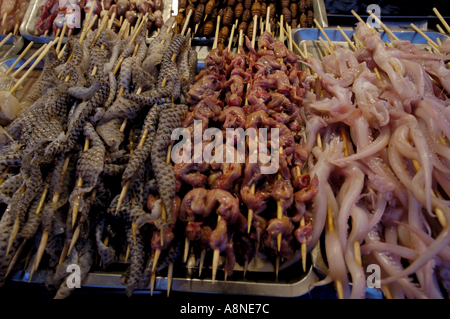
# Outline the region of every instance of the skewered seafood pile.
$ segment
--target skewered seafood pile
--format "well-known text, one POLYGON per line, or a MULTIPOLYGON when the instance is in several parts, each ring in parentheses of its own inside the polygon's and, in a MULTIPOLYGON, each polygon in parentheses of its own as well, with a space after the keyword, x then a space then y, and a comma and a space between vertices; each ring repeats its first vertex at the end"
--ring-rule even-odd
POLYGON ((138 17, 148 14, 146 30, 149 31, 159 29, 163 26, 162 9, 162 1, 150 1, 144 0, 136 1, 120 0, 116 2, 108 0, 101 1, 97 0, 82 0, 75 2, 50 0, 42 3, 39 9, 39 16, 36 22, 36 35, 51 35, 58 36, 60 32, 64 29, 65 35, 71 35, 76 30, 86 23, 92 23, 92 28, 96 29, 100 21, 107 15, 108 19, 114 18, 111 28, 117 32, 125 21, 132 27, 137 27, 138 21, 138 17), (91 7, 92 11, 91 18, 87 21, 91 7), (66 23, 66 28, 63 27, 66 23))
POLYGON ((182 26, 184 20, 191 10, 194 18, 190 23, 190 27, 195 31, 193 36, 210 38, 214 37, 217 17, 220 16, 221 25, 219 35, 222 42, 227 40, 233 25, 235 25, 237 31, 243 30, 243 32, 251 38, 253 33, 253 20, 256 15, 258 21, 257 26, 257 32, 260 33, 262 23, 266 24, 266 19, 268 19, 273 33, 277 28, 276 21, 280 21, 280 16, 283 15, 284 21, 293 28, 309 28, 313 26, 314 14, 312 1, 308 0, 294 1, 286 0, 279 2, 274 1, 234 0, 197 0, 193 1, 189 0, 180 0, 178 6, 177 23, 182 26), (269 17, 266 16, 268 11, 267 7, 270 7, 269 17))
POLYGON ((2 0, 0 3, 0 22, 2 33, 6 34, 12 31, 14 35, 17 35, 18 30, 23 18, 25 14, 30 1, 28 0, 2 0))

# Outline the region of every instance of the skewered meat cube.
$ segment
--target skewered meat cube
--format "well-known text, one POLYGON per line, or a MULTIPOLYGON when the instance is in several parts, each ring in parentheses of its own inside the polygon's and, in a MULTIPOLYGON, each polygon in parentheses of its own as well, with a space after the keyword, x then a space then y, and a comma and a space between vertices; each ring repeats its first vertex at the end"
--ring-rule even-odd
POLYGON ((179 0, 178 3, 179 12, 183 12, 186 9, 187 5, 187 0, 179 0))
POLYGON ((155 12, 154 10, 154 15, 155 19, 154 24, 158 29, 162 27, 164 23, 162 15, 162 12, 160 10, 156 10, 155 12))
POLYGON ((199 24, 203 19, 205 11, 205 5, 201 3, 197 5, 194 16, 194 22, 197 24, 199 24))
POLYGON ((234 14, 236 19, 240 19, 241 18, 243 14, 244 8, 242 3, 238 3, 235 8, 234 14))
POLYGON ((223 21, 224 15, 224 8, 220 8, 218 12, 217 16, 220 16, 220 20, 223 21))
POLYGON ((127 0, 118 0, 116 4, 117 4, 118 15, 120 16, 124 16, 129 9, 130 5, 129 1, 127 0))
POLYGON ((290 3, 290 0, 281 0, 281 4, 282 8, 287 7, 289 7, 290 3))
POLYGON ((125 13, 125 19, 127 19, 130 24, 131 25, 135 25, 136 21, 138 17, 138 15, 136 11, 132 11, 130 10, 125 13))
POLYGON ((299 24, 300 23, 301 28, 306 28, 308 27, 307 22, 307 17, 305 13, 301 13, 303 14, 300 16, 299 24))
POLYGON ((298 20, 295 18, 294 17, 291 21, 291 28, 297 28, 298 24, 298 20))
POLYGON ((246 21, 242 21, 239 25, 238 30, 238 32, 239 34, 242 29, 243 33, 243 34, 247 34, 247 31, 248 25, 246 21))
POLYGON ((300 0, 302 1, 299 1, 298 5, 298 9, 300 13, 306 13, 306 1, 304 0, 300 0))
POLYGON ((261 15, 261 6, 259 2, 254 2, 251 8, 251 11, 252 17, 256 15, 257 17, 258 15, 258 19, 261 15))
POLYGON ((218 42, 221 43, 225 43, 227 40, 229 36, 229 31, 230 31, 228 26, 223 26, 220 31, 219 34, 218 42))
POLYGON ((283 7, 282 12, 283 17, 284 15, 284 21, 289 24, 291 23, 291 13, 288 7, 283 7))
POLYGON ((313 11, 309 10, 307 16, 307 21, 308 27, 312 27, 313 25, 314 15, 313 11))
POLYGON ((273 20, 275 17, 276 11, 276 7, 274 3, 270 3, 269 5, 270 9, 269 16, 269 21, 273 20))
POLYGON ((216 4, 215 0, 210 0, 206 3, 205 8, 205 14, 209 16, 211 16, 214 10, 216 4))
POLYGON ((231 6, 227 6, 224 11, 223 24, 224 26, 228 26, 232 24, 234 19, 234 11, 232 7, 231 6))
POLYGON ((297 18, 298 14, 298 5, 294 2, 293 1, 290 5, 289 10, 290 8, 291 13, 291 17, 292 19, 297 18))
POLYGON ((267 11, 267 4, 264 2, 262 2, 261 5, 261 17, 264 18, 266 17, 267 11))
POLYGON ((181 26, 184 18, 184 14, 181 12, 177 14, 175 19, 177 26, 181 26))
POLYGON ((252 30, 254 29, 254 23, 249 23, 247 30, 247 35, 250 39, 252 38, 254 33, 255 33, 255 36, 257 34, 258 30, 258 25, 259 25, 257 22, 256 26, 256 30, 252 30))
POLYGON ((214 23, 211 21, 207 21, 204 25, 203 34, 204 36, 209 37, 213 34, 214 27, 214 23))
POLYGON ((249 9, 245 9, 242 15, 242 21, 247 22, 247 23, 251 21, 252 19, 251 11, 249 9))
POLYGON ((186 10, 185 17, 190 14, 188 13, 191 11, 193 11, 193 13, 191 15, 195 13, 195 9, 196 9, 194 5, 190 3, 187 7, 186 10))
POLYGON ((137 11, 143 14, 144 15, 147 13, 153 12, 153 9, 152 2, 145 0, 138 0, 137 3, 137 11))

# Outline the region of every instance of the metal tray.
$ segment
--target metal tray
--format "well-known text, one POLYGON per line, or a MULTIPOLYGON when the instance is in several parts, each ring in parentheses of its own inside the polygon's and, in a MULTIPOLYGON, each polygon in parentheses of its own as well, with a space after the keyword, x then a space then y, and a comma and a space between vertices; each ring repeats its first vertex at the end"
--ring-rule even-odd
MULTIPOLYGON (((0 63, 1 63, 9 59, 14 59, 23 47, 24 43, 24 41, 23 37, 19 36, 13 36, 7 40, 5 44, 1 47, 0 52, 0 63)), ((1 35, 0 37, 0 41, 1 41, 7 36, 5 35, 1 35)))
MULTIPOLYGON (((321 37, 325 40, 324 36, 319 29, 314 28, 312 29, 297 29, 292 31, 293 35, 293 40, 303 51, 303 47, 306 43, 307 50, 316 58, 323 59, 323 51, 324 47, 318 38, 321 37)), ((422 50, 431 48, 424 37, 414 31, 404 31, 392 30, 395 35, 401 40, 407 40, 416 45, 416 47, 422 50)), ((349 48, 349 44, 341 33, 337 28, 328 28, 323 30, 334 44, 340 45, 346 48, 349 48)), ((450 37, 436 32, 423 32, 435 42, 439 39, 442 43, 449 39, 450 37)), ((354 28, 342 28, 345 34, 353 41, 352 37, 355 32, 354 28)), ((384 31, 380 31, 383 42, 386 42, 390 41, 388 36, 384 31)))
MULTIPOLYGON (((36 43, 48 43, 56 39, 52 32, 45 37, 43 35, 39 36, 34 35, 36 30, 35 25, 39 16, 39 8, 42 3, 47 0, 31 0, 19 30, 20 30, 21 35, 27 39, 36 43)), ((172 8, 172 3, 168 0, 164 0, 162 12, 164 21, 165 21, 171 16, 172 8)), ((64 36, 62 42, 64 43, 69 39, 64 36)), ((101 0, 102 4, 103 6, 103 0, 101 0)))

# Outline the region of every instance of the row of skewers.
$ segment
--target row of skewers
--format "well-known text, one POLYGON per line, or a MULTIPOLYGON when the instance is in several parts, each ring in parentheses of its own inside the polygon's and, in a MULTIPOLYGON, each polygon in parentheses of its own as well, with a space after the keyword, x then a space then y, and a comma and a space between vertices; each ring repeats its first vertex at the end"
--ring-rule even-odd
MULTIPOLYGON (((83 38, 70 42, 60 60, 47 61, 43 72, 47 88, 59 77, 61 91, 49 89, 49 95, 56 103, 48 103, 37 90, 25 102, 40 101, 29 110, 46 111, 38 119, 23 115, 7 127, 8 134, 21 145, 10 144, 1 162, 6 170, 3 193, 8 206, 0 223, 2 263, 1 271, 5 270, 28 244, 34 254, 28 264, 31 274, 43 262, 49 269, 49 284, 59 288, 58 298, 71 293, 62 283, 64 266, 77 260, 83 267, 83 278, 93 263, 93 249, 97 250, 105 267, 113 262, 119 251, 130 256, 130 269, 122 276, 129 296, 136 287, 151 287, 159 267, 167 266, 169 275, 180 252, 185 237, 185 255, 200 248, 200 259, 209 248, 213 253, 213 281, 216 276, 219 254, 225 254, 225 275, 232 276, 234 258, 241 255, 244 264, 254 256, 255 244, 276 257, 277 269, 282 257, 290 264, 305 258, 305 254, 315 246, 324 230, 326 254, 331 274, 320 284, 334 282, 339 297, 364 297, 361 252, 376 260, 393 277, 382 284, 386 297, 439 297, 439 289, 428 279, 437 276, 445 289, 446 252, 445 245, 448 209, 438 195, 449 196, 445 177, 432 173, 441 188, 434 198, 428 198, 430 183, 406 182, 401 166, 393 166, 402 158, 394 153, 378 156, 389 137, 390 130, 396 130, 396 137, 405 127, 389 122, 390 116, 401 124, 411 113, 432 122, 413 102, 409 112, 395 104, 411 94, 402 84, 420 83, 420 77, 413 72, 420 64, 412 66, 396 51, 407 71, 396 77, 401 64, 392 59, 394 74, 377 54, 389 54, 377 33, 360 23, 356 31, 355 53, 324 40, 327 57, 320 61, 309 58, 307 51, 296 48, 308 65, 308 71, 300 72, 295 64, 303 61, 270 35, 270 23, 259 39, 256 52, 256 37, 245 40, 249 55, 240 49, 234 57, 229 49, 218 50, 218 38, 205 63, 205 69, 195 78, 193 68, 183 67, 174 72, 173 65, 180 53, 186 28, 172 40, 169 27, 161 29, 158 48, 169 42, 162 55, 160 71, 147 58, 157 55, 143 55, 143 35, 135 32, 119 59, 120 50, 110 51, 116 62, 103 63, 96 59, 87 67, 86 53, 93 40, 80 49, 83 38), (186 127, 192 134, 198 120, 202 132, 211 127, 256 129, 276 127, 285 134, 279 137, 279 166, 275 174, 255 174, 265 165, 234 162, 222 166, 211 163, 170 163, 169 135, 175 127, 186 127), (357 85, 369 86, 373 82, 391 94, 389 101, 398 109, 384 103, 379 109, 366 109, 366 98, 382 103, 374 89, 367 98, 357 85), (23 229, 34 213, 42 218, 43 226, 28 238, 23 229), (423 219, 414 220, 429 200, 440 224, 423 219), (361 72, 345 74, 333 67, 344 55, 346 68, 359 67, 361 72), (406 277, 412 269, 421 288, 414 288, 406 277), (75 65, 83 65, 89 75, 85 84, 75 65), (431 261, 437 264, 438 273, 420 267, 431 261), (114 85, 114 73, 120 75, 112 95, 102 89, 114 85), (73 112, 65 108, 69 93, 75 100, 73 112), (61 137, 58 121, 67 121, 67 134, 61 137), (43 140, 38 125, 52 128, 43 140), (114 175, 120 179, 122 190, 103 185, 116 185, 114 175), (346 265, 349 267, 353 288, 350 295, 346 265), (403 248, 405 243, 421 250, 420 254, 403 248), (380 161, 389 165, 395 176, 378 165, 380 161), (412 265, 402 271, 398 258, 412 265), (351 213, 353 225, 350 231, 345 227, 351 213), (127 157, 123 147, 126 135, 129 140, 127 157), (412 233, 406 238, 398 222, 412 233), (421 225, 432 230, 428 235, 420 232, 421 225), (371 143, 360 139, 380 135, 371 143), (199 203, 210 203, 217 214, 199 203), (48 189, 43 181, 48 167, 48 189), (147 73, 138 70, 147 61, 147 73), (90 77, 103 70, 103 78, 90 77), (157 82, 148 83, 152 71, 157 82), (66 62, 72 49, 73 63, 66 62), (127 70, 131 65, 133 86, 127 70), (187 105, 174 106, 172 99, 187 105), (354 93, 356 102, 346 102, 354 93), (301 236, 292 236, 297 226, 301 236), (60 188, 62 177, 69 179, 60 188), (32 155, 22 159, 22 151, 32 155), (364 133, 367 126, 374 135, 364 133), (127 58, 136 48, 136 56, 127 58), (88 140, 82 152, 83 138, 88 140), (405 197, 405 187, 412 195, 405 197), (386 243, 379 235, 383 230, 386 243), (59 272, 53 267, 59 263, 59 272)), ((436 160, 431 167, 424 157, 411 155, 395 143, 388 151, 400 149, 404 160, 409 161, 417 174, 427 174, 424 168, 446 172, 445 151, 448 137, 446 124, 438 121, 441 165, 436 160)), ((447 57, 436 54, 423 54, 408 47, 411 61, 438 61, 421 66, 431 73, 447 57)), ((441 95, 426 95, 425 106, 438 112, 441 95)), ((95 42, 101 48, 118 39, 106 30, 95 42)), ((440 71, 431 84, 447 91, 445 74, 440 71)), ((425 151, 432 146, 412 134, 414 141, 425 151)), ((404 49, 392 33, 392 45, 404 49)), ((94 32, 86 32, 85 39, 95 39, 94 32)), ((98 54, 94 43, 90 56, 98 54)), ((268 155, 278 153, 269 148, 268 155)), ((241 44, 245 37, 240 31, 241 44)))
POLYGON ((303 0, 298 2, 287 0, 281 2, 244 0, 239 1, 233 0, 188 1, 179 1, 178 8, 177 21, 179 25, 182 25, 189 12, 193 11, 193 18, 190 23, 190 27, 194 30, 192 37, 203 37, 210 38, 214 36, 217 18, 219 15, 222 22, 219 33, 224 39, 228 39, 230 29, 234 25, 238 34, 240 30, 251 39, 253 32, 253 17, 258 16, 257 33, 263 28, 267 20, 270 25, 273 32, 277 29, 276 23, 282 14, 286 23, 292 28, 305 28, 313 26, 314 13, 312 2, 303 0), (269 12, 268 16, 265 15, 269 12))
POLYGON ((58 37, 61 32, 68 36, 81 29, 82 25, 90 24, 93 29, 98 28, 101 21, 105 18, 110 21, 111 29, 117 32, 122 27, 123 23, 127 23, 129 27, 133 29, 138 26, 142 16, 147 15, 148 19, 146 27, 147 33, 161 28, 163 23, 162 11, 163 9, 161 0, 154 1, 142 0, 136 1, 120 0, 116 1, 82 0, 74 2, 50 0, 42 3, 39 8, 39 15, 36 24, 36 35, 40 35, 58 37), (89 15, 91 8, 93 13, 89 15))

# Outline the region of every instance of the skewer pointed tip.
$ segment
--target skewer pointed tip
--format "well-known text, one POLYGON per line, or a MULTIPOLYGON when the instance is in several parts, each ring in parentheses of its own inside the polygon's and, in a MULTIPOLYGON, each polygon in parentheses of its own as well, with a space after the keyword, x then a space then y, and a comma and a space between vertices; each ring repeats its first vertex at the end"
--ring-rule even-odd
POLYGON ((218 265, 220 254, 220 250, 216 249, 215 248, 213 256, 212 271, 212 284, 213 282, 214 284, 217 273, 218 265))

